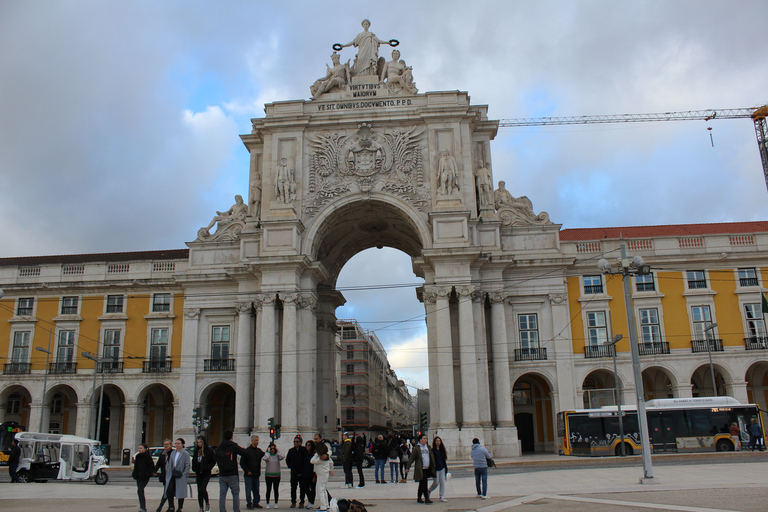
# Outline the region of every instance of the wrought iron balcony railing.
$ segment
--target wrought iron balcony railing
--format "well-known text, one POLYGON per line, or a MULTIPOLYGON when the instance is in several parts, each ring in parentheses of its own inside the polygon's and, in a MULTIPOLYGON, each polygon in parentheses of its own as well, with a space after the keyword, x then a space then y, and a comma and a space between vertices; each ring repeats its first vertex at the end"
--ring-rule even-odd
POLYGON ((142 373, 167 373, 171 372, 172 366, 170 359, 151 359, 143 361, 142 373))
POLYGON ((657 355, 670 354, 670 348, 668 342, 643 342, 638 344, 639 355, 657 355))
POLYGON ((204 359, 204 371, 235 371, 235 359, 204 359))
POLYGON ((98 373, 123 373, 123 361, 104 361, 98 363, 97 370, 98 373))
POLYGON ((597 285, 585 285, 584 288, 584 294, 587 295, 594 294, 603 293, 603 286, 604 285, 601 284, 597 285))
POLYGON ((711 339, 709 340, 691 340, 693 354, 694 353, 698 353, 711 351, 714 352, 720 352, 724 350, 723 348, 722 339, 711 339), (709 344, 709 349, 707 345, 707 344, 709 344))
POLYGON ((76 373, 77 363, 75 362, 55 362, 53 363, 49 363, 49 374, 72 374, 76 373))
POLYGON ((585 358, 596 358, 613 357, 615 353, 615 345, 588 345, 584 347, 585 358))
POLYGON ((748 337, 744 338, 746 350, 764 350, 768 349, 768 337, 748 337))
POLYGON ((11 363, 6 363, 4 366, 4 374, 9 375, 13 375, 30 374, 31 364, 29 363, 13 362, 11 363))
POLYGON ((523 348, 521 349, 515 349, 514 352, 515 361, 547 360, 547 353, 546 348, 523 348))

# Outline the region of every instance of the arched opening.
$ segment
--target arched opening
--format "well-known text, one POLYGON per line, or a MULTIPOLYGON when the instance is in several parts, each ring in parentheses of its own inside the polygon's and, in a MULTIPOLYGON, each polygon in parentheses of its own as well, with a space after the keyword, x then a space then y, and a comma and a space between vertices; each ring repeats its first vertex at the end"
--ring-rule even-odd
MULTIPOLYGON (((0 422, 16 422, 28 429, 31 429, 29 424, 31 409, 31 396, 28 390, 22 386, 15 385, 4 389, 0 396, 0 422)), ((34 425, 34 430, 38 427, 34 425)))
POLYGON ((584 408, 597 408, 617 404, 618 388, 613 371, 602 369, 598 369, 589 373, 582 384, 584 408))
POLYGON ((207 418, 210 417, 208 429, 204 432, 211 444, 216 445, 222 440, 224 431, 234 429, 235 419, 235 391, 230 385, 222 383, 217 383, 210 386, 201 394, 200 401, 203 417, 207 418))
POLYGON ((123 435, 124 421, 124 408, 125 396, 122 390, 114 384, 105 384, 103 388, 103 394, 100 386, 95 387, 95 421, 94 430, 96 430, 94 438, 100 441, 102 444, 110 446, 110 459, 115 461, 119 457, 123 435))
POLYGON ((142 417, 141 426, 142 430, 141 437, 142 442, 147 443, 150 447, 161 446, 164 439, 172 437, 173 421, 174 417, 173 394, 167 387, 161 384, 152 384, 143 391, 139 398, 139 403, 143 405, 141 411, 142 417))
POLYGON ((649 367, 642 371, 643 391, 644 400, 672 398, 676 396, 675 385, 670 375, 665 369, 657 367, 649 367))
POLYGON ((745 379, 747 383, 747 398, 749 402, 759 405, 762 410, 766 410, 768 406, 768 362, 761 361, 753 364, 749 367, 746 373, 745 379))
POLYGON ((76 393, 70 386, 64 385, 57 385, 47 392, 47 432, 59 434, 70 434, 74 435, 76 431, 77 407, 77 397, 76 393))
POLYGON ((543 377, 536 374, 530 373, 522 376, 515 381, 513 389, 514 418, 522 453, 541 452, 550 452, 555 449, 554 430, 553 421, 554 413, 552 409, 551 392, 552 388, 549 382, 543 377))
POLYGON ((696 397, 719 396, 725 396, 727 387, 726 377, 717 365, 710 366, 709 364, 699 366, 693 373, 691 377, 692 392, 692 396, 696 397), (712 376, 714 371, 715 385, 713 385, 712 376))

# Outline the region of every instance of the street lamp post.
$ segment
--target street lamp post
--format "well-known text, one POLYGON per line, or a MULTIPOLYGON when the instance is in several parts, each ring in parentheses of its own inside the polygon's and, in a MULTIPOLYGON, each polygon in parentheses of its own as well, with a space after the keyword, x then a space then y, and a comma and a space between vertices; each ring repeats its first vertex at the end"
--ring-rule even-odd
POLYGON ((51 343, 51 339, 52 333, 49 328, 49 333, 48 348, 47 350, 40 347, 34 347, 39 351, 46 353, 46 361, 44 373, 44 382, 40 416, 39 428, 38 430, 41 434, 43 431, 43 421, 45 409, 45 399, 47 391, 47 381, 49 366, 49 361, 51 353, 50 347, 51 343))
MULTIPOLYGON (((100 440, 101 422, 103 402, 104 386, 104 372, 102 367, 102 375, 100 391, 100 396, 96 427, 96 433, 94 439, 100 440)), ((92 393, 92 398, 91 415, 93 414, 94 406, 96 374, 98 370, 98 364, 104 362, 104 359, 95 357, 94 355, 89 352, 82 352, 81 355, 86 358, 94 361, 95 366, 92 393)), ((91 428, 89 425, 89 433, 91 428)))
POLYGON ((709 364, 712 382, 713 390, 713 396, 717 397, 718 395, 716 384, 714 368, 713 367, 712 353, 709 332, 713 330, 717 325, 717 323, 709 323, 703 330, 704 335, 706 339, 704 341, 706 345, 709 358, 709 364))
POLYGON ((608 346, 613 348, 613 356, 614 376, 616 391, 617 412, 618 418, 620 437, 620 442, 621 456, 625 456, 624 434, 623 425, 623 417, 621 407, 621 389, 619 383, 617 368, 617 361, 616 344, 624 337, 620 333, 614 336, 612 341, 606 344, 608 346))

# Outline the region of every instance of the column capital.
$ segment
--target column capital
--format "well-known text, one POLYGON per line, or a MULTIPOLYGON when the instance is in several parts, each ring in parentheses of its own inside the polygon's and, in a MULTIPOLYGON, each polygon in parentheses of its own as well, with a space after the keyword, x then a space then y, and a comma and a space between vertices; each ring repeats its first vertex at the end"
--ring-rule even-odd
POLYGON ((448 299, 452 291, 452 287, 448 286, 439 286, 434 285, 425 287, 424 298, 425 302, 430 303, 435 303, 439 299, 448 299))
POLYGON ((475 291, 475 286, 473 285, 464 285, 460 286, 457 286, 456 289, 457 295, 460 297, 471 297, 472 295, 475 291))
POLYGON ((298 295, 297 306, 300 308, 306 308, 311 310, 317 312, 319 308, 319 303, 316 297, 309 295, 302 294, 298 295))
POLYGON ((252 313, 253 305, 253 301, 239 301, 235 303, 235 307, 238 313, 238 314, 242 315, 248 313, 252 313))
POLYGON ((184 308, 183 313, 184 311, 184 316, 189 319, 195 319, 199 317, 201 310, 200 308, 184 308))
POLYGON ((487 294, 487 292, 482 290, 476 290, 472 292, 471 293, 471 298, 473 302, 482 302, 484 301, 487 294))
POLYGON ((494 291, 489 293, 489 297, 491 304, 498 304, 501 303, 502 305, 508 296, 507 292, 501 291, 494 291))
POLYGON ((297 293, 280 293, 279 296, 284 305, 296 305, 299 299, 300 295, 297 293))
POLYGON ((549 294, 548 297, 551 305, 560 305, 566 303, 567 299, 567 294, 563 293, 562 294, 558 293, 553 293, 555 294, 549 294))
POLYGON ((254 308, 258 311, 262 310, 264 306, 271 306, 275 304, 276 298, 276 294, 259 294, 253 301, 254 308))

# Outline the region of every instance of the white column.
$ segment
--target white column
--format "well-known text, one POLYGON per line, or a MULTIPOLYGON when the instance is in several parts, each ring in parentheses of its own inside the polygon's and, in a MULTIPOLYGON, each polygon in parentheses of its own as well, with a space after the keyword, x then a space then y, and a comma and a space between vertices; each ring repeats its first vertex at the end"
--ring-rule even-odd
POLYGON ((77 403, 75 433, 75 435, 82 437, 91 438, 92 432, 87 432, 90 415, 91 407, 90 401, 86 401, 83 399, 77 403))
POLYGON ((458 289, 459 299, 458 309, 459 313, 459 343, 461 385, 462 413, 463 411, 462 428, 480 426, 479 419, 477 377, 477 362, 474 331, 474 318, 472 308, 472 293, 475 287, 465 286, 458 289))
MULTIPOLYGON (((424 298, 426 317, 427 331, 429 379, 429 389, 434 391, 429 394, 429 419, 437 424, 440 418, 439 395, 438 391, 440 387, 438 360, 437 336, 436 327, 436 308, 435 301, 437 296, 433 293, 424 293, 424 298)), ((409 416, 408 420, 418 421, 415 417, 411 419, 409 416)))
POLYGON ((488 355, 488 331, 486 323, 485 302, 486 292, 480 291, 476 291, 472 293, 472 300, 474 323, 474 333, 477 364, 477 390, 478 397, 485 397, 487 398, 478 400, 478 417, 481 424, 484 428, 488 428, 492 427, 491 420, 491 404, 489 399, 490 395, 488 355))
POLYGON ((280 396, 281 406, 281 414, 278 422, 286 432, 297 432, 298 422, 297 414, 298 386, 299 376, 297 372, 298 366, 297 337, 297 304, 298 296, 294 294, 280 295, 283 302, 282 349, 282 376, 282 383, 280 396))
POLYGON ((275 398, 277 367, 277 354, 275 322, 275 296, 263 295, 261 299, 261 310, 260 335, 256 345, 257 361, 259 367, 258 378, 259 384, 258 395, 254 396, 254 401, 258 406, 254 408, 255 419, 254 424, 255 429, 267 428, 267 419, 275 416, 275 398))
MULTIPOLYGON (((30 409, 29 422, 28 429, 35 432, 39 430, 40 424, 40 419, 43 412, 43 408, 40 402, 37 401, 30 404, 30 409)), ((47 425, 43 424, 43 432, 47 432, 47 425)))
POLYGON ((194 429, 192 425, 192 412, 197 402, 196 389, 196 373, 198 361, 198 332, 200 312, 200 308, 185 308, 183 324, 181 353, 179 369, 179 396, 173 398, 177 405, 174 410, 173 436, 189 438, 194 437, 194 429))
POLYGON ((134 401, 124 402, 124 421, 123 430, 122 449, 130 449, 132 454, 136 452, 138 445, 141 441, 142 413, 142 405, 134 401))
POLYGON ((317 321, 318 301, 314 296, 302 295, 298 303, 298 320, 299 324, 297 345, 299 354, 298 359, 299 363, 298 370, 300 377, 298 381, 298 418, 299 432, 314 433, 316 429, 316 399, 316 361, 315 350, 317 346, 317 321))
POLYGON ((250 433, 251 427, 253 404, 254 348, 252 327, 253 323, 253 312, 251 302, 239 302, 235 304, 238 312, 238 330, 236 350, 234 351, 235 367, 235 424, 234 433, 242 436, 250 433))
POLYGON ((581 391, 581 383, 575 383, 574 366, 575 368, 572 340, 572 334, 570 328, 570 319, 568 313, 567 293, 566 292, 549 294, 549 308, 542 309, 542 317, 540 324, 542 331, 543 339, 553 338, 552 348, 555 354, 548 353, 548 359, 554 358, 556 364, 557 380, 555 384, 560 397, 561 409, 582 408, 583 406, 581 391), (551 315, 549 320, 545 318, 547 314, 551 315))
POLYGON ((494 381, 495 402, 496 408, 496 420, 497 426, 512 426, 514 422, 509 365, 508 340, 506 326, 504 295, 500 293, 491 294, 492 309, 491 314, 491 323, 494 381))
MULTIPOLYGON (((441 287, 435 289, 436 296, 435 303, 435 326, 437 334, 437 362, 440 385, 439 396, 439 408, 440 414, 437 428, 456 428, 453 364, 453 356, 449 301, 450 288, 441 287)), ((430 425, 430 429, 435 428, 430 425)))

